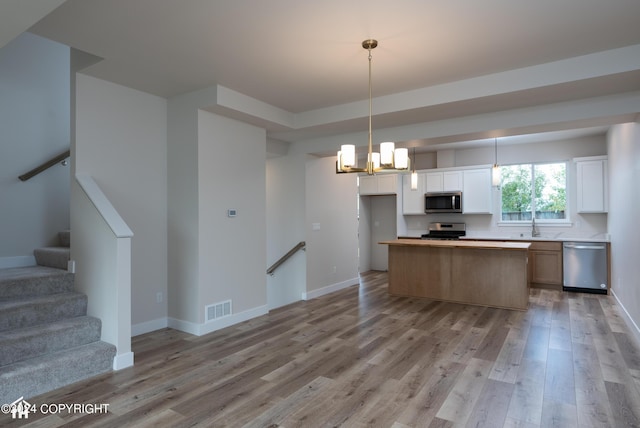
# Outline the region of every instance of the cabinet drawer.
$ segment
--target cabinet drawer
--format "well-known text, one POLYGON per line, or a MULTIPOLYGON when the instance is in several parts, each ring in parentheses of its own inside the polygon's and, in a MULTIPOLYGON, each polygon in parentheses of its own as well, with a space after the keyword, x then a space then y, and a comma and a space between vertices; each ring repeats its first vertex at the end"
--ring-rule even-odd
POLYGON ((562 242, 550 241, 531 241, 531 246, 528 248, 533 251, 562 251, 562 242))

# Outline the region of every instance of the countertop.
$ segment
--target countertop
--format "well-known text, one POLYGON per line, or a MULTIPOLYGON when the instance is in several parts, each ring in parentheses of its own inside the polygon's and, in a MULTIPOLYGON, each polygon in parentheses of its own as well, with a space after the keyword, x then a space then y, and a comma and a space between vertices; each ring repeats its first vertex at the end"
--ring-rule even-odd
MULTIPOLYGON (((460 237, 460 240, 471 241, 471 240, 494 241, 518 241, 527 242, 544 241, 567 242, 591 242, 606 243, 611 242, 607 234, 600 234, 589 237, 579 237, 562 234, 542 234, 542 236, 536 237, 526 236, 528 235, 520 236, 519 234, 511 235, 502 235, 487 233, 467 232, 466 236, 460 237)), ((398 239, 420 239, 422 236, 399 236, 398 239)))
POLYGON ((502 235, 475 233, 469 233, 465 236, 460 238, 462 240, 493 240, 502 241, 506 240, 513 241, 525 241, 529 242, 540 241, 571 242, 594 242, 605 243, 611 241, 603 234, 599 234, 594 237, 586 237, 566 236, 563 234, 548 235, 544 234, 536 237, 515 235, 502 235))
POLYGON ((426 240, 410 238, 401 239, 379 242, 379 244, 399 246, 443 247, 452 248, 486 249, 516 250, 528 250, 530 243, 526 242, 503 242, 499 240, 485 240, 481 241, 471 240, 426 240))

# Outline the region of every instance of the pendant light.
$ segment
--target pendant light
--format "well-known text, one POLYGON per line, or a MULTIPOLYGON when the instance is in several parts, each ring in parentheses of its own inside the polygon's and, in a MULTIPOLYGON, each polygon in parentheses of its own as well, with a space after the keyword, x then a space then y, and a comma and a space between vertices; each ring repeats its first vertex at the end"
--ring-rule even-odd
POLYGON ((413 149, 413 162, 412 160, 413 167, 412 172, 410 178, 410 188, 413 192, 414 191, 418 189, 418 177, 417 173, 415 169, 416 162, 415 161, 415 146, 413 149))
POLYGON ((371 71, 372 57, 371 52, 379 43, 373 39, 367 39, 362 42, 362 47, 368 50, 369 72, 369 98, 368 149, 367 164, 365 168, 358 168, 357 165, 355 151, 355 145, 349 144, 342 145, 341 150, 337 152, 336 173, 366 172, 368 175, 372 175, 376 172, 385 171, 404 171, 409 170, 408 148, 395 148, 394 142, 384 142, 380 144, 380 153, 373 152, 372 135, 372 86, 371 71))
POLYGON ((499 187, 501 183, 501 173, 500 168, 497 161, 497 138, 494 139, 495 158, 495 162, 492 168, 492 185, 495 187, 499 187))

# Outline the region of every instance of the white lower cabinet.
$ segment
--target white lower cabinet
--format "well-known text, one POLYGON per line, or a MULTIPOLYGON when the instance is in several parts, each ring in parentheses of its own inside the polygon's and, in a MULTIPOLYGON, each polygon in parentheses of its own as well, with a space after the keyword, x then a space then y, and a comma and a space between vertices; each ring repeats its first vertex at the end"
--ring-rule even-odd
POLYGON ((472 169, 463 171, 463 214, 492 214, 492 194, 491 169, 487 168, 481 169, 472 169))

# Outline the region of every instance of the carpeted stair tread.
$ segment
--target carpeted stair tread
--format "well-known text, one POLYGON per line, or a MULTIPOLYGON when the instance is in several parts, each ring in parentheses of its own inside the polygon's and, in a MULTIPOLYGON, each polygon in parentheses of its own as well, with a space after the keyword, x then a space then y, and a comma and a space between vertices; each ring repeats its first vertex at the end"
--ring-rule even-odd
POLYGON ((34 250, 34 256, 38 265, 51 267, 61 269, 67 269, 68 262, 70 258, 70 247, 45 247, 34 250))
POLYGON ((86 315, 87 303, 87 296, 83 294, 75 292, 61 293, 24 298, 12 300, 0 301, 0 331, 4 331, 9 329, 20 328, 57 321, 66 318, 70 318, 86 315))
POLYGON ((99 341, 93 343, 14 363, 0 368, 0 403, 10 403, 22 396, 27 399, 58 388, 111 371, 116 349, 114 345, 99 341))
POLYGON ((100 340, 101 328, 101 320, 88 316, 77 317, 61 320, 41 325, 9 330, 0 332, 0 367, 61 350, 91 343, 100 340))
POLYGON ((25 267, 0 269, 0 301, 10 299, 21 298, 31 296, 69 292, 74 290, 74 275, 66 270, 42 266, 25 267))

